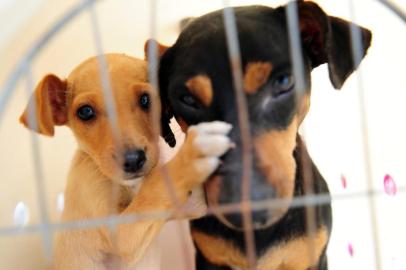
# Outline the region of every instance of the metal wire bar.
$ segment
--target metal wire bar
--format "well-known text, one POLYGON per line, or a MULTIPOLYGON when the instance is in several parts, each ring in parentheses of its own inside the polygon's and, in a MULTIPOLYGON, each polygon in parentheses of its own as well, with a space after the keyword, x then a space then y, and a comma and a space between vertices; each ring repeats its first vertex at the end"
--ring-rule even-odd
MULTIPOLYGON (((40 216, 41 224, 40 222, 39 228, 44 246, 45 258, 47 262, 51 262, 52 254, 52 230, 50 226, 50 222, 48 214, 48 209, 46 199, 46 189, 44 181, 44 175, 43 171, 42 160, 39 146, 38 135, 31 131, 31 139, 32 157, 34 168, 34 178, 36 185, 37 197, 40 216)), ((37 106, 35 97, 33 98, 31 103, 28 109, 28 119, 29 126, 33 127, 34 130, 39 130, 39 125, 38 120, 36 116, 37 106)), ((26 76, 26 90, 28 99, 32 95, 34 88, 31 70, 31 65, 27 64, 24 69, 26 76)))
POLYGON ((110 128, 113 134, 116 143, 121 141, 119 130, 116 106, 114 99, 108 71, 107 63, 104 54, 98 20, 94 5, 93 3, 88 6, 89 11, 93 37, 99 65, 99 70, 102 87, 103 97, 110 124, 110 128))
POLYGON ((390 10, 395 14, 404 22, 406 22, 406 13, 399 7, 390 1, 384 0, 376 0, 379 2, 390 10))
MULTIPOLYGON (((157 97, 159 94, 158 71, 159 56, 158 53, 158 44, 154 41, 156 40, 157 24, 158 17, 157 16, 157 0, 150 0, 150 37, 153 41, 149 43, 149 47, 147 48, 148 60, 148 74, 149 82, 152 87, 152 91, 155 91, 157 97)), ((180 201, 176 194, 175 188, 165 165, 163 165, 161 169, 168 193, 175 207, 175 216, 181 216, 183 212, 183 209, 180 201)), ((184 255, 182 257, 186 267, 186 269, 193 269, 194 262, 193 259, 193 255, 187 244, 187 240, 186 236, 183 232, 182 224, 179 220, 176 224, 177 231, 180 241, 181 249, 184 255)), ((159 108, 156 106, 152 106, 151 123, 153 125, 156 138, 159 138, 160 128, 160 119, 159 108)))
MULTIPOLYGON (((302 51, 299 22, 298 6, 296 2, 292 2, 287 5, 286 11, 289 39, 291 62, 293 66, 293 73, 295 80, 295 88, 296 100, 299 101, 305 94, 307 84, 306 83, 302 51)), ((317 230, 315 209, 311 206, 305 206, 305 217, 308 249, 309 262, 316 261, 315 246, 314 238, 317 230)), ((314 194, 314 187, 313 175, 311 166, 311 162, 305 154, 305 148, 300 153, 300 162, 303 173, 303 178, 302 180, 304 189, 305 199, 310 195, 310 196, 314 194)), ((299 109, 300 104, 296 105, 299 109)))
POLYGON ((25 54, 20 61, 12 71, 11 74, 5 84, 2 88, 0 94, 0 127, 2 122, 2 118, 7 104, 10 99, 12 94, 15 89, 18 82, 25 74, 25 67, 31 63, 37 55, 54 36, 69 22, 77 16, 91 4, 100 0, 83 0, 62 16, 62 18, 53 25, 25 54))
MULTIPOLYGON (((364 199, 372 196, 377 197, 388 196, 383 190, 370 190, 368 191, 363 191, 350 193, 346 193, 334 195, 328 194, 317 194, 295 197, 291 200, 287 199, 274 199, 252 202, 251 207, 252 210, 262 210, 267 209, 271 210, 278 209, 287 205, 292 209, 309 206, 316 206, 345 201, 357 199, 364 199)), ((62 222, 49 224, 50 228, 54 231, 59 230, 68 230, 93 228, 108 225, 114 225, 132 223, 139 221, 162 219, 167 219, 173 216, 173 211, 153 211, 146 213, 141 213, 117 216, 115 215, 101 218, 77 220, 77 221, 62 222)), ((28 234, 41 232, 41 224, 36 224, 23 227, 16 226, 12 226, 0 228, 0 236, 4 236, 16 234, 28 234)), ((212 215, 216 213, 224 214, 228 214, 240 212, 244 206, 239 203, 226 204, 208 208, 208 215, 212 215)), ((397 191, 398 195, 404 194, 406 197, 406 186, 400 186, 397 191)), ((193 212, 184 211, 185 217, 193 214, 193 212)))
MULTIPOLYGON (((363 82, 362 71, 360 68, 357 72, 356 76, 358 88, 358 95, 359 103, 360 119, 362 142, 362 147, 364 159, 366 181, 368 190, 373 190, 373 175, 371 165, 370 150, 370 146, 368 134, 368 120, 366 114, 365 98, 363 82)), ((378 227, 376 213, 376 203, 374 197, 369 197, 368 200, 371 219, 371 225, 375 257, 375 263, 378 270, 382 269, 381 261, 380 244, 378 227)), ((350 25, 352 55, 354 64, 360 63, 363 57, 363 46, 361 29, 354 24, 350 25)), ((353 0, 349 0, 350 16, 351 21, 355 21, 356 14, 353 0)))
POLYGON ((304 71, 304 65, 303 61, 301 40, 300 39, 299 24, 298 7, 296 2, 292 2, 287 5, 286 9, 286 13, 288 29, 289 38, 290 50, 291 61, 293 65, 293 73, 295 80, 295 90, 298 92, 304 92, 306 87, 304 71))
MULTIPOLYGON (((90 23, 93 30, 93 38, 97 55, 97 58, 99 65, 100 80, 102 85, 102 89, 104 104, 105 104, 109 122, 114 142, 116 145, 120 145, 121 139, 121 135, 119 132, 119 130, 116 107, 111 86, 106 59, 104 55, 104 52, 102 44, 101 37, 97 15, 95 9, 93 2, 88 8, 90 17, 90 23)), ((111 192, 114 203, 117 200, 114 198, 119 198, 119 188, 118 184, 113 184, 111 192)), ((110 231, 114 243, 115 241, 116 226, 109 224, 110 231)), ((115 205, 112 204, 110 208, 110 213, 117 213, 117 209, 115 205)))
MULTIPOLYGON (((147 56, 148 62, 148 76, 149 82, 152 87, 152 91, 154 91, 157 96, 160 94, 158 90, 159 86, 158 81, 158 66, 159 60, 158 49, 158 45, 155 41, 156 33, 156 29, 157 13, 156 15, 157 5, 156 0, 150 0, 150 36, 154 41, 149 43, 147 50, 148 58, 147 56)), ((159 109, 157 106, 153 106, 152 110, 151 121, 155 132, 158 139, 160 127, 159 129, 160 122, 159 120, 160 116, 159 113, 159 109)))
MULTIPOLYGON (((88 7, 93 36, 99 67, 100 79, 102 86, 103 99, 105 105, 109 123, 109 127, 112 133, 113 139, 115 145, 120 145, 121 139, 121 135, 119 129, 116 107, 114 99, 108 71, 107 63, 105 58, 104 51, 102 46, 101 37, 97 15, 95 10, 94 3, 91 3, 88 7)), ((110 234, 113 244, 117 246, 116 237, 117 228, 115 225, 109 224, 110 234)), ((119 198, 119 184, 113 184, 111 193, 114 203, 118 197, 119 198)), ((116 205, 112 204, 110 207, 110 213, 117 214, 117 210, 116 205)))
POLYGON ((238 110, 238 121, 241 135, 242 159, 242 202, 241 200, 244 233, 248 263, 250 269, 256 269, 256 254, 255 241, 251 214, 250 199, 250 183, 252 163, 252 140, 250 132, 249 117, 247 105, 243 89, 243 79, 237 28, 234 10, 230 7, 228 7, 228 1, 224 0, 224 6, 223 17, 229 58, 233 79, 236 98, 236 103, 238 110))
MULTIPOLYGON (((151 40, 148 44, 147 52, 148 66, 148 78, 153 90, 159 96, 158 70, 159 60, 158 49, 158 45, 155 40, 156 34, 156 25, 157 17, 156 13, 157 7, 156 0, 150 0, 150 36, 151 40)), ((162 172, 169 195, 176 209, 181 209, 181 204, 179 200, 176 195, 175 189, 171 180, 166 166, 163 163, 162 168, 162 172)), ((151 116, 151 121, 154 127, 157 127, 153 130, 159 134, 159 127, 160 123, 159 119, 160 115, 157 115, 159 110, 156 106, 152 106, 153 108, 153 112, 151 116)))

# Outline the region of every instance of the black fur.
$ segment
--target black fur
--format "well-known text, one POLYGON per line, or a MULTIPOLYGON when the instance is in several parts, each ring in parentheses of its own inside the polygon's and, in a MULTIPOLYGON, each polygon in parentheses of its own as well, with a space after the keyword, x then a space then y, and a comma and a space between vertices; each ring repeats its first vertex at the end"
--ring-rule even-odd
MULTIPOLYGON (((256 230, 254 233, 257 254, 261 257, 270 246, 274 246, 283 241, 287 241, 306 234, 305 219, 305 207, 298 208, 291 208, 284 217, 275 224, 268 228, 263 230, 256 230)), ((306 159, 305 163, 311 165, 311 174, 314 192, 317 194, 330 194, 327 185, 317 168, 312 161, 299 137, 297 138, 298 145, 294 153, 297 164, 294 196, 299 197, 304 196, 303 177, 303 160, 306 159)), ((208 216, 191 222, 192 229, 196 229, 211 235, 220 237, 231 242, 244 253, 245 252, 244 233, 239 231, 232 230, 224 225, 214 216, 208 216)), ((316 227, 326 226, 330 233, 332 225, 332 219, 330 201, 325 204, 319 205, 314 208, 316 215, 316 227)))
MULTIPOLYGON (((310 93, 310 73, 312 69, 324 63, 328 63, 331 82, 335 88, 340 88, 348 77, 358 66, 359 62, 353 63, 349 27, 353 24, 337 18, 328 16, 315 4, 311 2, 297 1, 302 43, 302 49, 306 89, 295 89, 282 95, 275 92, 274 83, 280 75, 292 74, 286 18, 286 7, 272 8, 261 6, 239 7, 234 9, 241 52, 242 65, 244 69, 251 62, 266 62, 272 64, 272 71, 267 82, 254 94, 246 96, 251 136, 255 137, 269 131, 286 129, 298 111, 298 104, 305 95, 310 93), (261 108, 263 100, 272 97, 266 108, 261 108)), ((187 24, 175 44, 166 51, 161 59, 159 73, 161 98, 163 106, 163 136, 174 144, 173 134, 168 125, 171 116, 179 117, 189 125, 216 120, 225 121, 234 124, 230 137, 238 146, 223 157, 224 165, 220 168, 224 183, 219 199, 219 203, 235 203, 241 201, 241 140, 239 130, 238 113, 225 34, 222 10, 200 17, 187 24), (186 89, 185 83, 189 78, 202 74, 209 77, 213 87, 213 99, 210 105, 206 106, 197 100, 194 106, 185 105, 183 98, 191 93, 186 89)), ((305 221, 305 208, 291 208, 279 221, 264 229, 254 231, 257 255, 260 256, 271 247, 280 243, 306 234, 305 221)), ((296 149, 293 154, 296 162, 296 172, 294 196, 304 196, 302 161, 306 160, 305 164, 310 164, 313 187, 316 194, 329 194, 327 184, 311 160, 299 137, 296 149)), ((245 249, 244 236, 241 231, 230 229, 214 216, 208 216, 192 222, 192 228, 233 243, 244 255, 245 249)), ((250 200, 255 201, 274 198, 276 193, 257 166, 257 158, 254 153, 253 157, 250 200)), ((331 232, 331 208, 330 203, 314 206, 317 227, 326 227, 331 232)), ((228 266, 217 266, 210 264, 198 249, 196 261, 198 270, 229 270, 228 266)), ((371 31, 361 27, 363 50, 362 55, 365 55, 371 40, 371 31)), ((324 250, 319 262, 318 270, 327 270, 327 260, 324 250)), ((253 218, 259 215, 253 212, 253 218)))

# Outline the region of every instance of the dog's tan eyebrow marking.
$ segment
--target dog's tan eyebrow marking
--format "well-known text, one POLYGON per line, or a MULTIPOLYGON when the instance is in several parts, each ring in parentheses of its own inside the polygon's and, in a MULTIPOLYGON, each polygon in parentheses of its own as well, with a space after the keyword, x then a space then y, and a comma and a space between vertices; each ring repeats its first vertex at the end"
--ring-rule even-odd
POLYGON ((246 65, 245 69, 245 73, 243 83, 244 81, 244 89, 247 94, 255 94, 260 87, 264 85, 267 81, 270 74, 272 70, 272 64, 268 62, 250 62, 246 65))
POLYGON ((198 75, 194 77, 193 77, 188 80, 187 80, 185 84, 189 91, 202 102, 205 106, 209 106, 211 104, 213 97, 213 92, 212 85, 211 81, 209 77, 205 75, 198 75))

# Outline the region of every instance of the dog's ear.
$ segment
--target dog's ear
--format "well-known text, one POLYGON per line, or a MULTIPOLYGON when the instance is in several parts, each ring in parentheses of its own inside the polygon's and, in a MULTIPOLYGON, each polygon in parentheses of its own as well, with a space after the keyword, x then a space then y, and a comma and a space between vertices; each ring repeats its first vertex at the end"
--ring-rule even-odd
POLYGON ((51 74, 44 77, 37 86, 29 101, 27 106, 20 118, 20 122, 24 124, 28 128, 41 134, 49 136, 54 136, 54 125, 64 125, 67 121, 67 109, 66 98, 67 82, 60 79, 56 76, 51 74))
POLYGON ((170 101, 168 92, 169 78, 171 75, 173 54, 175 49, 172 47, 165 51, 165 53, 161 56, 159 70, 159 85, 160 97, 162 106, 161 115, 161 128, 162 136, 165 140, 169 146, 174 147, 176 144, 176 139, 174 134, 170 127, 170 121, 174 116, 174 115, 170 101))
POLYGON ((158 58, 162 58, 161 57, 166 51, 169 47, 169 46, 164 45, 153 39, 149 39, 145 42, 144 47, 144 58, 147 62, 148 58, 148 51, 150 47, 156 45, 158 50, 158 58))
MULTIPOLYGON (((161 70, 161 66, 160 64, 159 77, 159 83, 160 87, 159 87, 161 103, 162 108, 161 109, 161 134, 165 141, 170 147, 174 147, 176 145, 176 141, 175 136, 170 127, 170 120, 173 116, 172 110, 170 106, 169 101, 167 94, 167 84, 162 84, 161 81, 166 79, 166 77, 161 75, 162 74, 161 70)), ((148 60, 148 51, 150 46, 157 46, 158 52, 158 56, 161 61, 162 57, 170 47, 164 45, 152 39, 148 39, 145 43, 144 47, 145 59, 148 60)))
POLYGON ((340 89, 345 81, 358 66, 362 59, 354 60, 351 42, 351 27, 356 27, 360 29, 362 40, 362 58, 365 56, 371 42, 372 35, 369 30, 339 18, 329 16, 315 3, 308 1, 297 1, 299 20, 299 24, 304 51, 310 57, 312 68, 316 67, 324 63, 328 63, 330 79, 333 85, 336 89, 340 89))
POLYGON ((162 136, 167 144, 171 147, 174 147, 176 144, 176 139, 174 134, 170 127, 170 120, 173 116, 172 112, 171 112, 169 107, 166 105, 164 106, 162 106, 161 123, 161 132, 162 136))

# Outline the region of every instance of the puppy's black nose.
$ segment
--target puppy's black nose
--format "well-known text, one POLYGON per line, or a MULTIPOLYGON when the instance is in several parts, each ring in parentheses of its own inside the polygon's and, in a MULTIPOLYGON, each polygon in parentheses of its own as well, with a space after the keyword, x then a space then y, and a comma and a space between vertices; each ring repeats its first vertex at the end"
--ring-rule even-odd
POLYGON ((139 171, 143 166, 145 163, 146 159, 145 152, 142 150, 133 150, 129 151, 126 151, 124 155, 124 171, 128 173, 135 173, 139 171))

